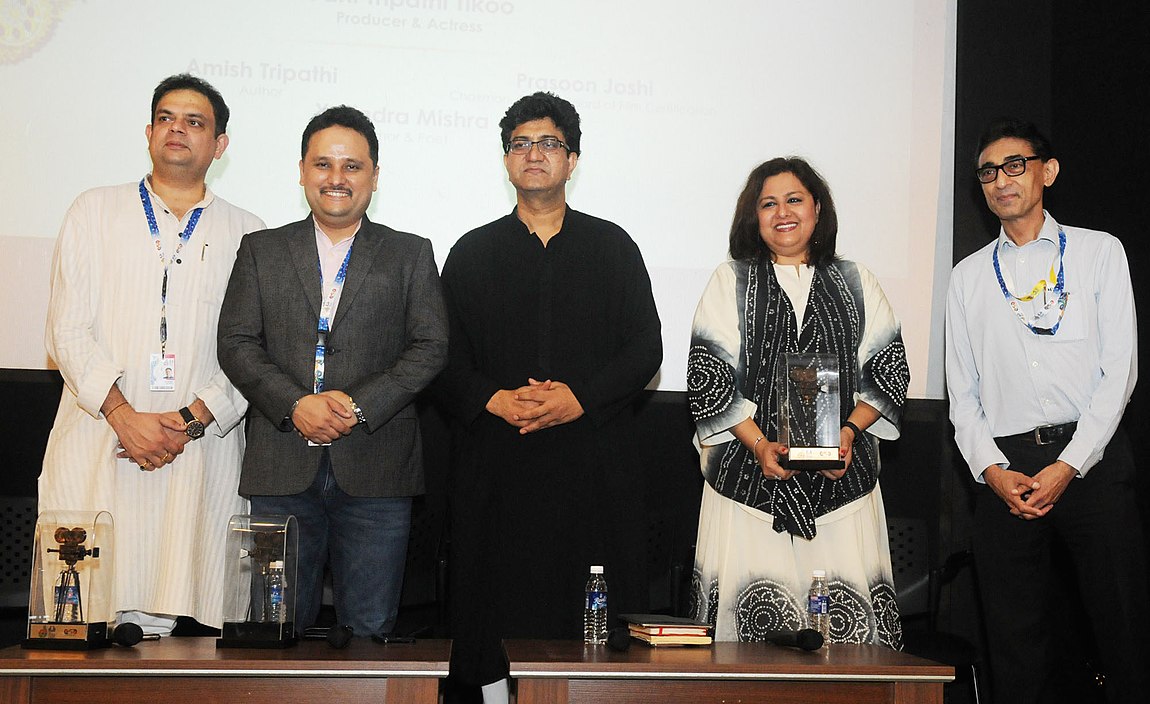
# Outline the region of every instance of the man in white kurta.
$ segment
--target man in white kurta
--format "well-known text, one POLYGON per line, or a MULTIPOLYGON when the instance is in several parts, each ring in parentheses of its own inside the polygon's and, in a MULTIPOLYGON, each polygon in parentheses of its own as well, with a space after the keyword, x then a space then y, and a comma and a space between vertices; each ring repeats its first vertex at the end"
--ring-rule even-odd
POLYGON ((86 191, 77 198, 64 219, 54 254, 46 344, 66 383, 47 447, 39 487, 40 510, 108 510, 115 521, 113 612, 130 612, 151 631, 169 631, 176 615, 185 615, 216 628, 222 624, 226 530, 229 517, 248 510, 237 490, 243 443, 241 420, 248 404, 218 368, 215 334, 221 303, 239 242, 243 234, 265 227, 258 218, 214 195, 203 182, 208 167, 226 148, 227 105, 212 87, 189 76, 174 76, 159 84, 153 100, 153 119, 147 130, 154 170, 140 181, 86 191), (206 427, 200 438, 195 428, 181 408, 206 427))

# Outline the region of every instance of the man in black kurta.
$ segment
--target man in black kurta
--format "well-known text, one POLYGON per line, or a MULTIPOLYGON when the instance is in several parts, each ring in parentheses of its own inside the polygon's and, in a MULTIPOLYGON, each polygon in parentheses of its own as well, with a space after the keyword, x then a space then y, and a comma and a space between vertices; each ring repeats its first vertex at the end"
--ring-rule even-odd
POLYGON ((486 685, 507 677, 500 641, 504 637, 581 638, 584 584, 591 564, 605 565, 611 615, 647 607, 640 457, 634 457, 633 402, 658 369, 662 355, 659 320, 641 253, 626 232, 615 224, 569 209, 565 201, 565 184, 578 159, 579 118, 570 102, 539 92, 515 103, 500 123, 509 178, 517 190, 517 207, 508 215, 464 235, 452 249, 442 273, 451 324, 449 363, 437 388, 456 422, 451 504, 450 596, 454 678, 470 685, 486 685))

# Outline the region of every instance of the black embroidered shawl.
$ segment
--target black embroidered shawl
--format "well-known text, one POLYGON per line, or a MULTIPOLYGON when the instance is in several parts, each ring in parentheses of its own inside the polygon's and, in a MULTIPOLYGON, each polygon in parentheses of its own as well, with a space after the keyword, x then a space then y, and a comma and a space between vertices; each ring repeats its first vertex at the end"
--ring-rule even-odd
MULTIPOLYGON (((817 352, 834 354, 839 358, 841 415, 844 420, 854 407, 856 393, 897 429, 910 377, 899 327, 891 313, 884 321, 866 321, 863 288, 858 266, 843 259, 815 270, 802 329, 796 331, 796 318, 789 298, 780 287, 770 260, 729 262, 735 273, 740 349, 730 349, 697 318, 688 363, 688 397, 701 439, 730 428, 747 416, 738 417, 745 398, 757 404, 755 419, 769 440, 778 441, 778 368, 788 352, 817 352), (873 352, 860 363, 859 356, 864 333, 873 352)), ((854 441, 852 465, 842 478, 833 482, 816 473, 802 472, 786 482, 765 479, 751 452, 737 440, 712 449, 703 470, 706 480, 722 495, 774 516, 774 529, 809 539, 815 535, 815 519, 864 495, 874 488, 880 470, 876 444, 869 433, 864 433, 854 441)), ((885 298, 879 303, 889 312, 885 298)))

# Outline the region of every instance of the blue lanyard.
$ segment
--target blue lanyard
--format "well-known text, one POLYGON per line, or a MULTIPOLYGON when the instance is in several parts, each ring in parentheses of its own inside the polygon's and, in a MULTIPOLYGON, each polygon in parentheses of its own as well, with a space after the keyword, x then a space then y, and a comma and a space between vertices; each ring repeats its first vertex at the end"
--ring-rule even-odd
POLYGON ((1059 239, 1059 265, 1055 285, 1049 291, 1056 296, 1049 299, 1040 311, 1032 318, 1036 320, 1057 303, 1059 310, 1059 318, 1051 328, 1044 328, 1036 327, 1033 322, 1027 320, 1018 303, 1018 297, 1014 296, 1009 290, 1004 279, 999 260, 997 243, 993 250, 993 265, 1001 291, 1019 320, 1033 333, 1039 335, 1054 335, 1057 331, 1064 315, 1069 294, 1064 290, 1064 256, 1066 245, 1066 236, 1060 225, 1058 233, 1059 239))
MULTIPOLYGON (((341 292, 345 282, 347 270, 354 244, 350 245, 343 261, 337 272, 329 292, 322 303, 318 324, 317 341, 316 345, 313 388, 315 393, 321 393, 324 389, 325 362, 327 337, 330 330, 330 318, 336 296, 341 292)), ((323 275, 321 262, 317 257, 317 268, 320 274, 321 284, 321 292, 323 288, 323 275)))
POLYGON ((139 193, 148 226, 163 268, 163 277, 161 291, 161 314, 160 327, 161 357, 165 353, 167 336, 166 303, 169 275, 169 269, 172 261, 179 261, 177 258, 184 245, 191 237, 199 221, 203 207, 195 208, 190 215, 187 225, 179 236, 179 242, 170 259, 165 260, 158 225, 149 194, 145 185, 145 180, 143 177, 139 184, 139 193))

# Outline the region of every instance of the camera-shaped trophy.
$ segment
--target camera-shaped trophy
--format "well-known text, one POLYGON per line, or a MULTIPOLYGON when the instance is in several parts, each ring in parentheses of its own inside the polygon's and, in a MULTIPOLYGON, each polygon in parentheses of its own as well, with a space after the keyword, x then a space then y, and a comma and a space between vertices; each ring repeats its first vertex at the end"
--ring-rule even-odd
POLYGON ((113 567, 111 560, 114 524, 109 512, 45 511, 37 519, 29 600, 27 637, 21 646, 30 649, 86 650, 108 646, 108 621, 112 618, 111 607, 113 567))
POLYGON ((282 648, 296 644, 295 619, 298 530, 295 516, 267 516, 235 515, 230 519, 226 541, 227 561, 225 576, 224 615, 221 637, 217 641, 217 647, 260 648, 282 648))
POLYGON ((838 357, 832 354, 814 353, 787 353, 779 374, 779 442, 789 447, 788 453, 781 458, 781 465, 790 470, 811 471, 842 469, 846 465, 839 455, 841 420, 841 407, 838 357))

